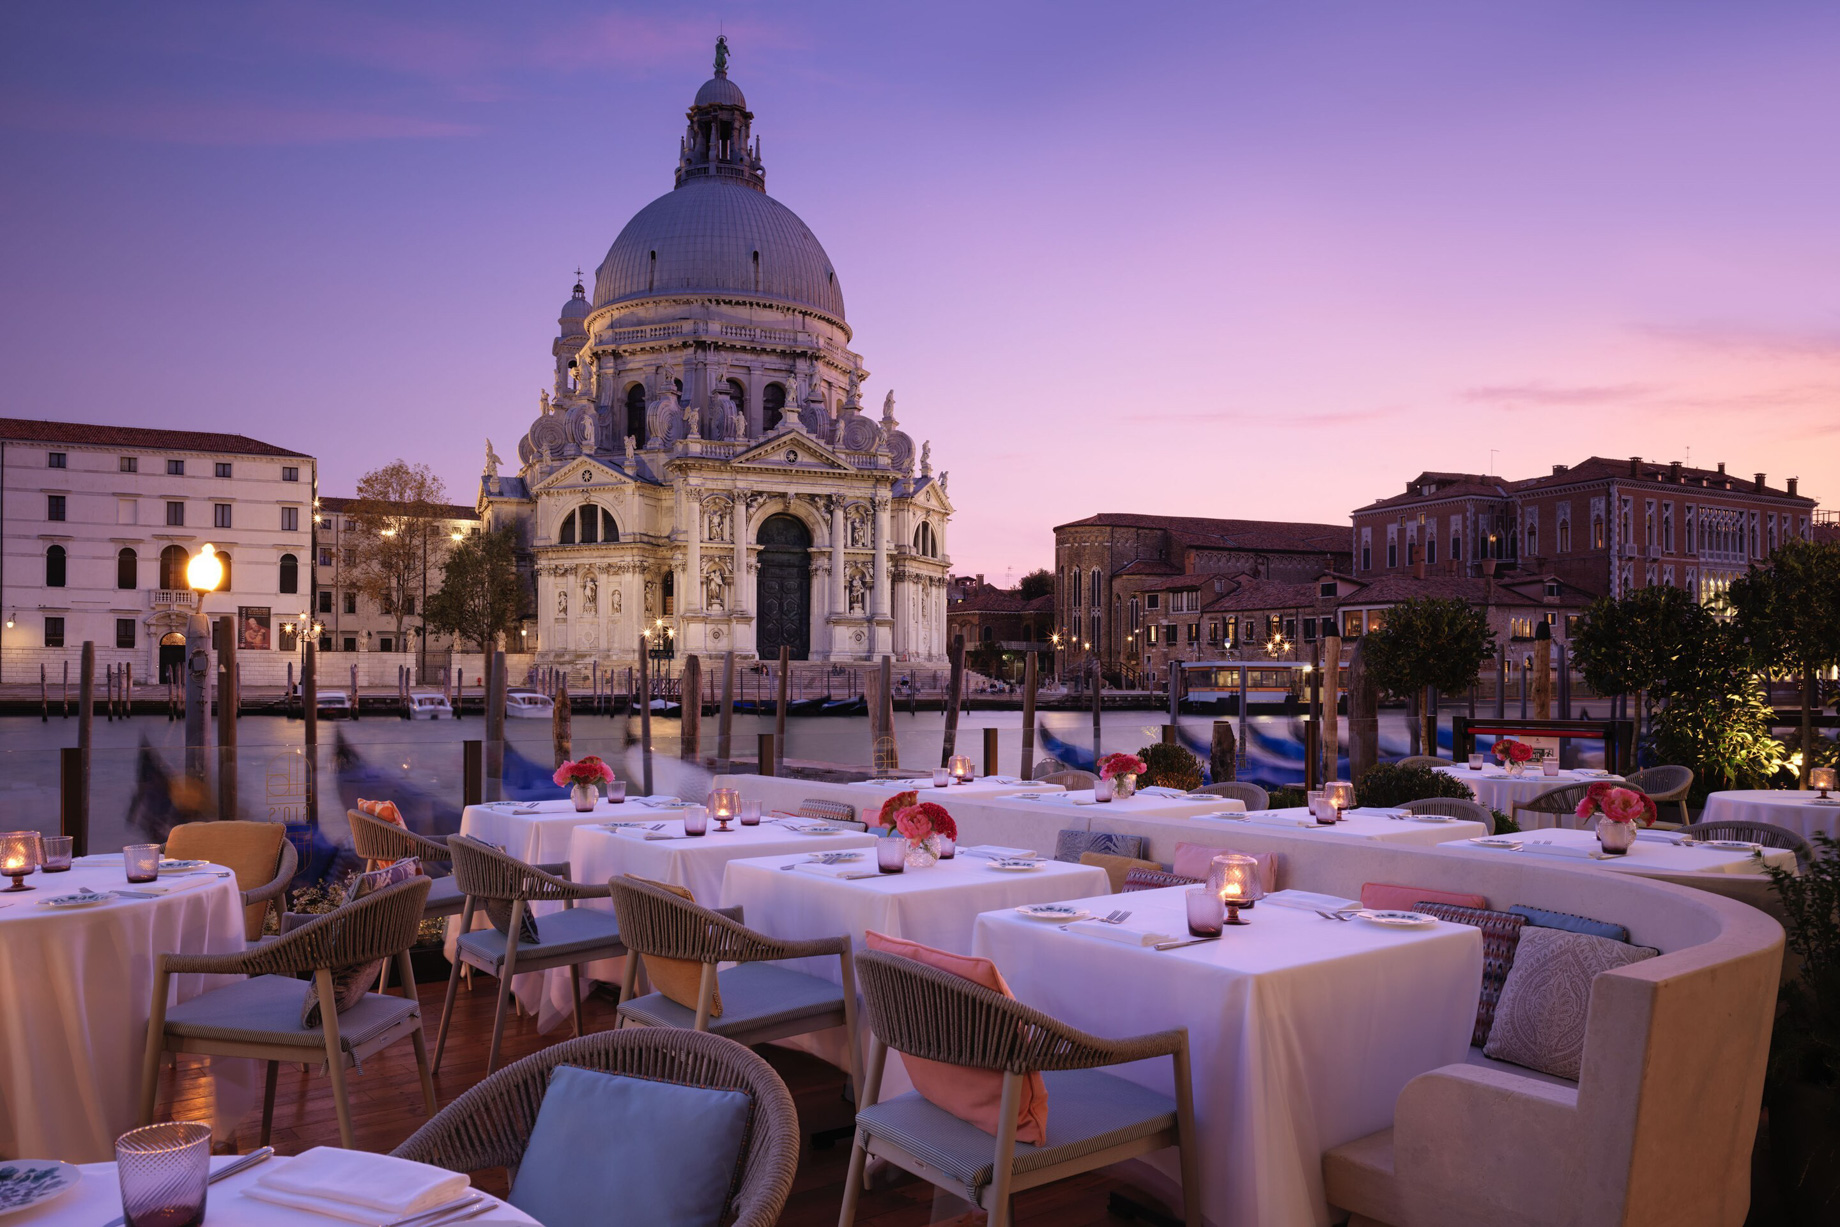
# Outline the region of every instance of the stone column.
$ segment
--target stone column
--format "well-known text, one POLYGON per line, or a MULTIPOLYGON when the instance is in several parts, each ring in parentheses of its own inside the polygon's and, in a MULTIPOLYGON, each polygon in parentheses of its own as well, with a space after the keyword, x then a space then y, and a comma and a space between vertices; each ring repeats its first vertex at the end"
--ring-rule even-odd
POLYGON ((875 656, 892 652, 891 603, 891 582, 889 564, 890 502, 884 494, 878 491, 872 495, 873 525, 873 571, 869 605, 871 620, 869 644, 875 656))
POLYGON ((845 500, 840 496, 829 496, 831 549, 831 592, 830 611, 833 616, 846 614, 848 610, 845 577, 844 548, 845 540, 845 500))
POLYGON ((703 611, 704 595, 701 582, 700 549, 704 526, 703 496, 700 490, 693 488, 686 492, 687 507, 691 514, 686 551, 686 578, 690 591, 679 591, 679 604, 685 613, 703 611))
POLYGON ((733 574, 729 604, 730 616, 736 616, 742 613, 747 604, 744 599, 747 569, 747 539, 748 501, 744 492, 736 491, 731 502, 731 529, 733 544, 733 574))

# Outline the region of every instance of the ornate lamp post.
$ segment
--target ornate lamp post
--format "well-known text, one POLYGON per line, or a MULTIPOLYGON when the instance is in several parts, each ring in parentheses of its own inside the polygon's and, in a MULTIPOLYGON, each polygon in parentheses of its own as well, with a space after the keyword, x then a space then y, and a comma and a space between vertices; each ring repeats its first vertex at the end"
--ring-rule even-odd
POLYGON ((207 683, 210 666, 210 626, 203 612, 204 595, 220 586, 223 578, 223 567, 212 544, 207 543, 187 562, 186 583, 196 594, 195 606, 186 623, 186 659, 184 668, 186 757, 188 773, 201 781, 206 775, 205 750, 208 713, 207 683))

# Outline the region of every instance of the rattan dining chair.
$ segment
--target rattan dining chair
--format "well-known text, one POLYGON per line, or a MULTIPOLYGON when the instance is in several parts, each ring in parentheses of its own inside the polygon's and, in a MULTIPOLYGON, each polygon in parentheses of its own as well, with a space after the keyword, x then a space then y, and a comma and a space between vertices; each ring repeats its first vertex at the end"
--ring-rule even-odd
MULTIPOLYGON (((355 854, 365 860, 365 870, 370 871, 390 862, 410 858, 419 858, 424 866, 452 864, 451 853, 444 841, 421 835, 353 808, 346 812, 355 854)), ((431 885, 424 911, 424 920, 459 915, 464 908, 465 897, 453 875, 435 877, 431 877, 431 885)))
POLYGON ((355 1143, 344 1069, 405 1038, 412 1039, 427 1113, 435 1114, 436 1102, 423 1031, 420 1003, 412 989, 402 997, 368 993, 343 1013, 335 1010, 334 970, 395 959, 405 985, 414 985, 408 950, 415 941, 428 884, 419 876, 344 905, 264 945, 239 954, 214 955, 161 954, 156 968, 140 1089, 139 1124, 152 1123, 162 1054, 179 1053, 251 1058, 267 1062, 260 1145, 267 1145, 271 1129, 279 1061, 314 1063, 323 1058, 333 1090, 341 1144, 350 1149, 355 1143), (191 974, 248 976, 168 1008, 170 977, 191 974), (307 984, 297 977, 310 972, 319 997, 321 1025, 312 1029, 300 1025, 307 984))
POLYGON ((1041 760, 1032 769, 1031 776, 1032 780, 1043 780, 1048 774, 1069 770, 1071 766, 1056 758, 1049 757, 1041 760))
POLYGON ((1575 810, 1586 795, 1590 785, 1585 783, 1574 783, 1546 789, 1528 800, 1515 802, 1511 815, 1517 826, 1521 826, 1520 817, 1523 812, 1547 815, 1552 815, 1555 819, 1554 825, 1559 827, 1576 826, 1575 810))
POLYGON ((1813 862, 1815 851, 1812 842, 1798 832, 1778 825, 1746 820, 1729 819, 1692 824, 1680 830, 1679 834, 1698 841, 1719 840, 1743 840, 1757 843, 1766 847, 1794 851, 1799 869, 1805 869, 1813 862))
POLYGON ((463 965, 483 971, 499 980, 497 1002, 486 1070, 489 1075, 497 1066, 514 975, 567 966, 570 974, 572 1019, 576 1036, 582 1036, 580 974, 581 963, 625 956, 616 917, 604 910, 574 907, 577 900, 609 897, 607 887, 577 883, 520 860, 495 847, 460 834, 447 840, 456 878, 466 898, 437 1039, 434 1067, 439 1071, 463 965), (539 918, 536 943, 522 941, 523 922, 531 903, 561 901, 565 910, 539 918), (492 927, 474 929, 472 920, 482 906, 498 914, 492 927))
POLYGON ((1489 807, 1472 800, 1457 798, 1434 797, 1410 801, 1399 807, 1410 813, 1443 816, 1478 822, 1484 825, 1489 835, 1495 831, 1494 813, 1489 807))
POLYGON ((741 1091, 753 1101, 724 1222, 735 1227, 773 1227, 793 1187, 801 1143, 797 1111, 785 1084, 767 1062, 738 1043, 716 1035, 676 1029, 636 1028, 604 1032, 561 1042, 505 1067, 467 1090, 392 1152, 397 1157, 461 1172, 507 1167, 513 1180, 522 1163, 553 1069, 565 1065, 685 1086, 741 1091))
POLYGON ((615 1027, 631 1023, 711 1032, 750 1045, 839 1026, 845 1028, 852 1093, 861 1094, 862 1068, 856 1026, 856 990, 851 939, 848 935, 799 941, 777 939, 746 927, 735 914, 701 906, 659 885, 629 876, 610 880, 613 904, 627 947, 637 955, 701 963, 697 1005, 693 1010, 657 991, 636 995, 639 958, 627 960, 615 1027), (827 956, 839 958, 839 983, 774 964, 784 960, 827 956), (724 1006, 721 1015, 711 1016, 718 990, 724 1006), (736 964, 719 972, 718 964, 736 964))
POLYGON ((871 1035, 867 1083, 858 1114, 839 1227, 853 1227, 867 1159, 875 1156, 964 1198, 988 1213, 988 1227, 1010 1227, 1011 1194, 1172 1146, 1178 1146, 1185 1224, 1200 1227, 1202 1218, 1187 1028, 1121 1039, 1094 1037, 961 977, 890 953, 869 951, 860 956, 861 979, 871 1035), (999 1132, 994 1136, 910 1092, 881 1103, 880 1086, 889 1048, 914 1057, 1003 1073, 999 1132), (1039 1071, 1048 1088, 1046 1145, 1017 1144, 1017 1121, 1024 1078, 1039 1071), (1102 1067, 1165 1056, 1174 1062, 1174 1098, 1103 1071, 1102 1067))
POLYGON ((170 829, 162 854, 168 857, 205 859, 224 865, 234 872, 245 910, 245 937, 250 944, 260 941, 268 913, 273 910, 278 919, 287 909, 286 890, 298 869, 298 854, 280 822, 231 820, 190 822, 177 825, 170 829))
POLYGON ((1263 787, 1248 782, 1232 781, 1226 781, 1204 786, 1194 791, 1200 793, 1242 800, 1248 812, 1261 811, 1269 808, 1269 794, 1263 787))
POLYGON ((1693 770, 1683 765, 1661 765, 1638 770, 1625 778, 1625 783, 1642 791, 1657 805, 1678 805, 1681 825, 1690 824, 1687 802, 1695 776, 1693 770))
POLYGON ((1421 767, 1432 768, 1452 766, 1451 760, 1432 755, 1413 755, 1398 760, 1395 765, 1401 767, 1421 767))
POLYGON ((1095 788, 1098 782, 1098 777, 1092 773, 1083 770, 1070 768, 1035 777, 1038 783, 1059 785, 1070 791, 1075 791, 1095 788))

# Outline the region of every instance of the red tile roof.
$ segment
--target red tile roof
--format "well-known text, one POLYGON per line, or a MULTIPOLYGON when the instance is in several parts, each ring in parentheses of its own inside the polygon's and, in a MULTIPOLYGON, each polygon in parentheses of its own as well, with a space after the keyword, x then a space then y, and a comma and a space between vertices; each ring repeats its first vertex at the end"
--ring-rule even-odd
MULTIPOLYGON (((1341 604, 1359 606, 1390 604, 1413 598, 1462 599, 1476 606, 1488 601, 1488 581, 1481 577, 1429 575, 1421 579, 1408 574, 1383 576, 1372 581, 1360 590, 1341 599, 1341 604)), ((1543 591, 1547 576, 1518 576, 1495 581, 1494 604, 1548 604, 1543 591)), ((1562 584, 1558 605, 1581 607, 1590 603, 1590 595, 1573 586, 1562 584)))
MULTIPOLYGON (((1640 460, 1635 476, 1630 473, 1630 460, 1592 456, 1559 472, 1515 481, 1493 476, 1425 472, 1413 481, 1411 491, 1383 498, 1356 509, 1354 515, 1450 499, 1472 497, 1505 499, 1513 495, 1573 484, 1620 480, 1671 484, 1672 465, 1640 460), (1418 489, 1428 483, 1439 487, 1430 494, 1420 494, 1418 489)), ((1682 466, 1679 474, 1685 487, 1723 489, 1728 481, 1733 493, 1756 493, 1754 478, 1682 466)), ((1813 499, 1765 484, 1763 495, 1813 504, 1813 499)))
POLYGON ((1298 582, 1242 577, 1240 586, 1203 606, 1205 612, 1229 612, 1313 608, 1326 599, 1319 597, 1318 582, 1298 582))
POLYGON ((1185 545, 1201 548, 1245 550, 1263 552, 1346 553, 1350 546, 1349 528, 1345 525, 1153 515, 1132 513, 1102 513, 1059 526, 1055 529, 1091 526, 1157 529, 1171 533, 1185 545))
POLYGON ((48 443, 134 449, 168 450, 303 458, 311 460, 311 456, 235 434, 203 432, 8 418, 0 418, 0 439, 48 443))

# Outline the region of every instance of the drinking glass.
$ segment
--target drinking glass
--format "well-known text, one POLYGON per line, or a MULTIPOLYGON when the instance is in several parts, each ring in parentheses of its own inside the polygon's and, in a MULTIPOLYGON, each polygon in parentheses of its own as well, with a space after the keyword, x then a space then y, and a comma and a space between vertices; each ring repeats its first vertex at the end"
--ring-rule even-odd
POLYGON ((933 786, 937 788, 949 787, 951 781, 949 769, 941 767, 932 769, 931 777, 933 786))
POLYGON ((1559 773, 1560 767, 1557 758, 1549 757, 1541 761, 1541 769, 1544 777, 1556 777, 1559 773))
POLYGON ((605 784, 606 796, 609 803, 616 804, 623 803, 626 798, 626 782, 616 779, 605 784))
POLYGON ((51 873, 68 871, 71 867, 73 850, 73 836, 42 836, 41 841, 42 854, 40 870, 45 873, 51 873))
POLYGON ((127 1227, 196 1227, 204 1221, 209 1174, 211 1127, 201 1122, 171 1122, 136 1128, 118 1138, 115 1145, 123 1209, 127 1227))
POLYGON ((762 803, 757 800, 743 800, 740 804, 739 823, 743 826, 757 826, 761 823, 762 811, 762 803))
POLYGON ((1115 780, 1101 777, 1095 781, 1094 790, 1094 800, 1098 803, 1109 803, 1113 801, 1116 788, 1115 780))
POLYGON ((939 859, 944 860, 954 859, 955 853, 955 839, 941 833, 935 836, 937 842, 939 859))
POLYGON ((878 839, 876 845, 878 870, 884 874, 897 874, 904 871, 907 846, 907 840, 899 837, 884 837, 878 839))
POLYGON ((1483 768, 1484 762, 1484 756, 1480 753, 1473 753, 1468 756, 1468 765, 1471 770, 1479 771, 1483 768))
POLYGON ((682 811, 684 829, 686 836, 705 836, 708 829, 708 810, 702 805, 693 805, 682 811))
POLYGON ((158 877, 158 868, 161 855, 161 846, 157 844, 133 844, 123 847, 123 860, 126 878, 129 883, 144 883, 156 881, 158 877))
POLYGON ((1220 897, 1215 891, 1204 887, 1196 887, 1188 890, 1185 895, 1188 930, 1191 936, 1200 937, 1218 936, 1223 930, 1224 906, 1220 897))

